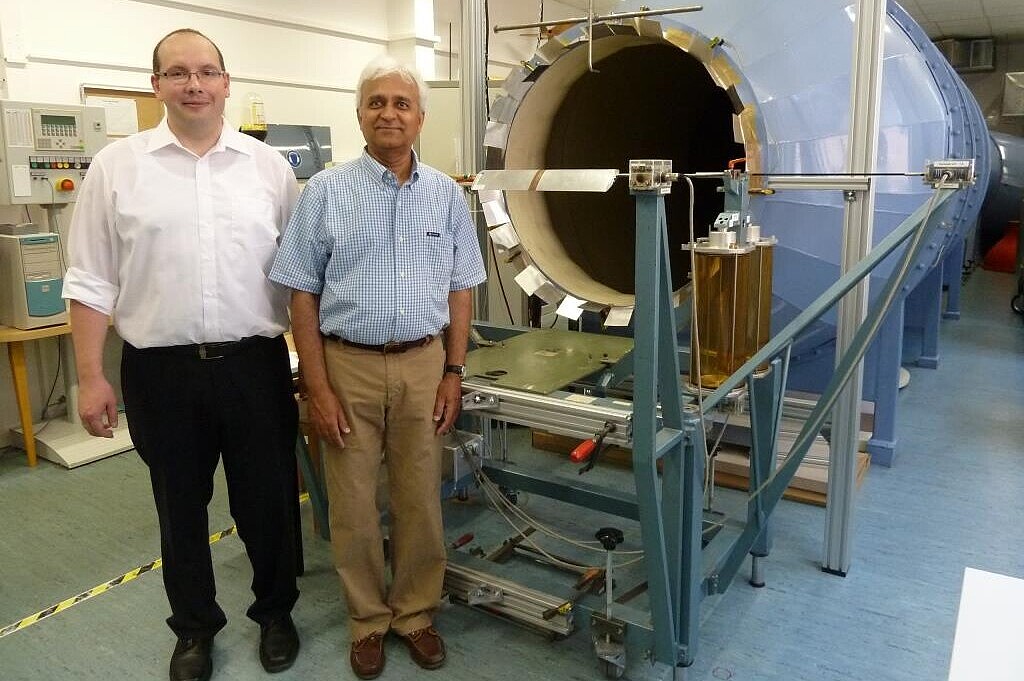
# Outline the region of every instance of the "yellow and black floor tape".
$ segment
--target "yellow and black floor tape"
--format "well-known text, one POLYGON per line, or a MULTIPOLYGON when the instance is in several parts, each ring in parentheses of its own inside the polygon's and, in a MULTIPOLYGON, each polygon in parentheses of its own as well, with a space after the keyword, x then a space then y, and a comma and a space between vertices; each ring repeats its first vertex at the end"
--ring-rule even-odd
MULTIPOLYGON (((131 581, 145 574, 161 568, 162 559, 158 558, 148 563, 137 567, 117 577, 58 603, 0 629, 0 638, 4 637, 26 628, 40 621, 63 611, 71 607, 131 581)), ((208 541, 211 545, 226 537, 236 533, 236 525, 211 535, 208 541)), ((308 501, 308 493, 303 493, 300 497, 300 502, 308 501)))

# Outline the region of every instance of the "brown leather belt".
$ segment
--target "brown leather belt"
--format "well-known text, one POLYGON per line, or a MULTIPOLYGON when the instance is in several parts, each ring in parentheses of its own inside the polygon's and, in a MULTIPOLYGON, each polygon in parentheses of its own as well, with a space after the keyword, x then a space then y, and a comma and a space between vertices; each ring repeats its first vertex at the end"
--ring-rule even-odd
POLYGON ((391 342, 380 345, 373 345, 354 342, 333 335, 332 338, 344 345, 355 348, 385 354, 391 354, 402 353, 412 349, 428 345, 434 339, 434 335, 428 335, 416 340, 397 342, 391 342))

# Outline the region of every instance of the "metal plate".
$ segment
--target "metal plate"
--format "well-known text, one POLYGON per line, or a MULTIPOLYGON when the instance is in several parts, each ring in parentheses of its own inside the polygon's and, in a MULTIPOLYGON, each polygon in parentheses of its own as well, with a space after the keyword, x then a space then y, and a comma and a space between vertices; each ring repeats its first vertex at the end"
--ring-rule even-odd
POLYGON ((467 374, 497 386, 542 394, 548 394, 620 360, 633 346, 633 339, 551 329, 544 329, 524 333, 509 339, 496 346, 479 348, 470 352, 467 358, 467 374))

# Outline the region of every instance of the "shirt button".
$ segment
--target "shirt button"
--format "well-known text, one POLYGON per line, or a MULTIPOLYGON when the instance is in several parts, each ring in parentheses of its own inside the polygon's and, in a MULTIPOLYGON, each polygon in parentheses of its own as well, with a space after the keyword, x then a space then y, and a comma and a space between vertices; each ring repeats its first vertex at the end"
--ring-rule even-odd
POLYGON ((405 313, 404 309, 400 309, 399 311, 400 315, 404 315, 405 313))
POLYGON ((404 236, 400 236, 399 238, 399 242, 404 242, 404 236))
POLYGON ((400 272, 400 276, 401 278, 405 278, 405 274, 404 272, 400 272))

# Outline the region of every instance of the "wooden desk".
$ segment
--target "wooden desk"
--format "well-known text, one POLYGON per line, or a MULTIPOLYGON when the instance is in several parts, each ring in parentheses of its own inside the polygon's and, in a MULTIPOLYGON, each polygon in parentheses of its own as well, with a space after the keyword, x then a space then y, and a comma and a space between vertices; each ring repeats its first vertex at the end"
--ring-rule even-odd
POLYGON ((0 325, 0 343, 7 343, 9 360, 12 373, 21 426, 23 430, 25 447, 29 467, 35 467, 37 462, 35 438, 33 428, 33 418, 29 396, 29 390, 24 347, 24 342, 68 334, 72 331, 69 324, 61 324, 29 330, 22 330, 0 325))

